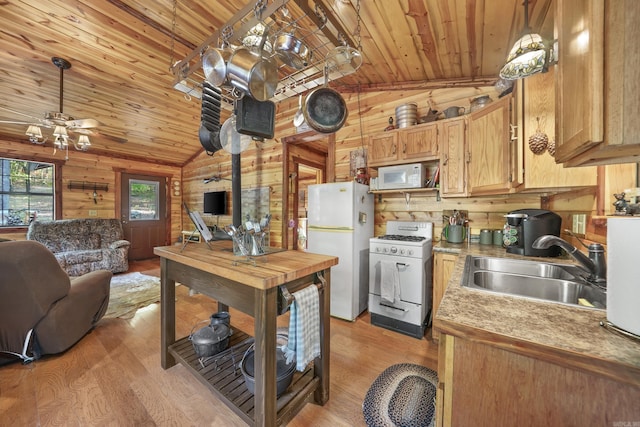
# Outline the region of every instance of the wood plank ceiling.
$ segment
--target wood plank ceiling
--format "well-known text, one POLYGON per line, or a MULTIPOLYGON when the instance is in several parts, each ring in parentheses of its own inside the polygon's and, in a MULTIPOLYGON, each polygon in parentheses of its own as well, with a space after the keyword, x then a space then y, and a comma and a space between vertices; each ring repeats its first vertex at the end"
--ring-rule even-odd
MULTIPOLYGON (((63 112, 77 118, 93 118, 100 122, 99 133, 92 137, 92 151, 118 157, 150 160, 173 165, 183 165, 203 150, 197 137, 200 120, 200 101, 196 98, 189 99, 173 88, 174 78, 170 65, 184 58, 249 3, 244 0, 8 0, 0 4, 0 120, 30 121, 27 116, 43 118, 46 112, 59 112, 59 72, 50 59, 55 56, 67 59, 73 66, 64 72, 63 112)), ((477 85, 495 81, 509 49, 522 30, 524 11, 521 0, 361 0, 361 41, 364 63, 359 71, 331 84, 339 91, 364 91, 446 87, 457 84, 477 85)), ((354 32, 358 25, 355 0, 309 0, 312 5, 319 3, 346 28, 354 32)), ((552 37, 553 0, 529 0, 530 26, 545 37, 552 37)), ((0 125, 0 155, 3 140, 28 142, 24 134, 27 125, 4 124, 0 125)), ((297 107, 297 98, 285 100, 287 109, 297 107)), ((276 0, 260 0, 269 4, 276 0)))

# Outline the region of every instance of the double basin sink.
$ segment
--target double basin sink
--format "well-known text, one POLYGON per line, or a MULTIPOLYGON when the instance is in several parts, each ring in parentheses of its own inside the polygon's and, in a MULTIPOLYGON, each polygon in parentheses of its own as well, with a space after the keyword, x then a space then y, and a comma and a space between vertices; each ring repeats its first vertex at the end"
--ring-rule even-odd
POLYGON ((465 264, 462 285, 469 288, 490 292, 529 298, 564 304, 585 306, 602 309, 606 308, 606 291, 587 282, 584 277, 587 273, 579 267, 571 264, 560 264, 503 258, 468 255, 465 264))

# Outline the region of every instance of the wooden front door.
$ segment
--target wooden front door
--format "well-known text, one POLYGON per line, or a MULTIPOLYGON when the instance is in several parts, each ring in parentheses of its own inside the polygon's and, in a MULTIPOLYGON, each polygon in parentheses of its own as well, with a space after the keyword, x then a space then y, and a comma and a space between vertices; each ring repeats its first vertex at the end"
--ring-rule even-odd
POLYGON ((154 257, 153 247, 166 245, 166 177, 140 175, 123 173, 121 184, 121 217, 123 224, 125 239, 131 242, 129 253, 129 260, 140 260, 154 257))

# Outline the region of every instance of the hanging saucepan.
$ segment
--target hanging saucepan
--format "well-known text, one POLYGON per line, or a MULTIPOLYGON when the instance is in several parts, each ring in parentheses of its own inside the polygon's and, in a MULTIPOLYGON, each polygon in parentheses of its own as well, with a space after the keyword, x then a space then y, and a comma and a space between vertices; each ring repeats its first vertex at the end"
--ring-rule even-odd
POLYGON ((215 86, 218 87, 222 86, 228 83, 227 78, 227 61, 231 58, 232 50, 223 45, 223 47, 210 49, 205 52, 202 57, 202 65, 206 80, 215 86))
POLYGON ((283 33, 276 37, 273 43, 273 50, 281 61, 285 64, 299 70, 305 68, 311 60, 312 56, 312 52, 306 44, 292 34, 288 33, 283 33))
POLYGON ((327 78, 325 69, 325 86, 316 88, 309 93, 306 98, 303 107, 303 112, 305 120, 311 128, 321 133, 333 133, 339 130, 344 124, 347 118, 348 114, 346 103, 340 94, 336 91, 326 86, 326 82, 327 78))
POLYGON ((254 51, 244 47, 240 47, 235 50, 231 56, 227 64, 227 77, 231 86, 245 94, 247 94, 259 101, 265 101, 271 98, 275 93, 278 81, 278 71, 276 61, 272 58, 266 58, 262 55, 264 43, 266 40, 268 29, 265 29, 260 47, 258 51, 254 51))

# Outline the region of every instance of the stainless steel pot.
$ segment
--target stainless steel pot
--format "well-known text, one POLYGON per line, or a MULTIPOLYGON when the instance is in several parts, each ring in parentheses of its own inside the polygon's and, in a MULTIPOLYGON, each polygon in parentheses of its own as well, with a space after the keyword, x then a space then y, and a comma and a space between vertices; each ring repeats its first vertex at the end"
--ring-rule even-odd
POLYGON ((303 113, 305 120, 310 127, 320 133, 333 133, 339 130, 343 126, 346 121, 348 114, 346 103, 340 94, 336 91, 327 87, 320 87, 311 91, 306 98, 303 107, 303 113))
POLYGON ((273 43, 273 50, 282 62, 289 66, 299 70, 307 66, 311 60, 312 56, 312 52, 306 44, 292 34, 288 33, 277 35, 273 43))
POLYGON ((277 63, 271 58, 263 58, 261 54, 253 51, 244 47, 239 47, 234 51, 229 60, 227 66, 227 78, 232 86, 242 92, 251 96, 258 101, 264 101, 269 99, 274 96, 278 81, 278 76, 277 63))

